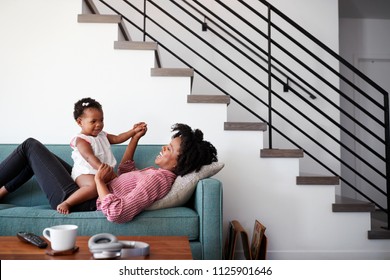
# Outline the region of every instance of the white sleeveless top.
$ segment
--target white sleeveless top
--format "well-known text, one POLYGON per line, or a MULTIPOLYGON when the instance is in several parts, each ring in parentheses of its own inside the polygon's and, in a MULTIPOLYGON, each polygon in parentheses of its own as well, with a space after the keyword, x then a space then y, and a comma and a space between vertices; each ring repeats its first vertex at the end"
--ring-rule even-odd
POLYGON ((70 145, 73 149, 72 153, 72 157, 74 164, 71 175, 74 180, 80 175, 85 174, 96 174, 97 170, 92 167, 83 157, 80 153, 76 146, 77 139, 81 138, 85 140, 90 143, 95 156, 103 163, 105 163, 115 168, 117 162, 112 152, 110 144, 107 137, 107 133, 101 131, 96 137, 92 136, 88 136, 81 133, 75 136, 71 141, 70 145))

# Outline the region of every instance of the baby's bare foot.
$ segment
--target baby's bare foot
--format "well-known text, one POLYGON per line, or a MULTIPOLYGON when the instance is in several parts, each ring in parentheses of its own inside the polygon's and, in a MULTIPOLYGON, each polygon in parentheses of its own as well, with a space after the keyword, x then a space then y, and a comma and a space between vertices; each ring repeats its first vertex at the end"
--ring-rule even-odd
POLYGON ((57 212, 61 213, 62 214, 68 214, 71 212, 69 211, 71 206, 66 202, 65 201, 63 202, 57 206, 57 212))

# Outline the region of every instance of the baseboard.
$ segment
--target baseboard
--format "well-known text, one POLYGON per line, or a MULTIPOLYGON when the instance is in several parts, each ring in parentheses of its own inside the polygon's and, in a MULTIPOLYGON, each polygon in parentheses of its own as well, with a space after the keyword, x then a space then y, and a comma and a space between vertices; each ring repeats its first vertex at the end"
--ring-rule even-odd
POLYGON ((283 251, 274 252, 270 251, 266 253, 268 259, 275 259, 283 260, 281 259, 296 260, 386 260, 390 259, 390 251, 329 251, 315 251, 307 252, 309 251, 299 252, 296 251, 292 252, 281 252, 283 251))
MULTIPOLYGON (((390 260, 390 251, 309 251, 301 251, 303 252, 295 251, 267 251, 267 260, 390 260)), ((235 254, 235 259, 239 260, 243 260, 245 259, 243 251, 240 251, 235 254)))

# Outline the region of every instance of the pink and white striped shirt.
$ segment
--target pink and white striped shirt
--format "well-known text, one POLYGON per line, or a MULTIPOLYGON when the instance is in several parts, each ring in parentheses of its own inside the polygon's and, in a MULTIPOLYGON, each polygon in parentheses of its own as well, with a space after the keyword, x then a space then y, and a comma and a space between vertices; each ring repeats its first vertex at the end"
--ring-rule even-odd
POLYGON ((121 163, 118 168, 118 177, 109 182, 107 186, 110 192, 103 200, 97 199, 97 209, 102 211, 109 221, 119 223, 124 223, 130 221, 138 214, 158 200, 164 197, 169 192, 176 177, 174 173, 165 169, 151 167, 140 170, 136 169, 134 161, 126 161, 125 163, 121 163))

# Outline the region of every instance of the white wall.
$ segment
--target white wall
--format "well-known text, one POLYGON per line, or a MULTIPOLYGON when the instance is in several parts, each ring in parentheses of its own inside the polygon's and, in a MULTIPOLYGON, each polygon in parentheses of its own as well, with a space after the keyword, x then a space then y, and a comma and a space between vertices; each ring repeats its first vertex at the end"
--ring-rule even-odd
MULTIPOLYGON (((331 204, 334 200, 334 186, 295 186, 295 180, 300 168, 298 159, 259 159, 259 152, 263 145, 263 134, 259 132, 229 132, 223 130, 223 123, 228 118, 226 105, 198 104, 186 104, 186 97, 190 92, 190 82, 188 78, 172 78, 150 77, 149 73, 154 62, 153 52, 113 50, 113 42, 117 37, 117 26, 102 24, 77 24, 77 15, 81 10, 81 0, 0 0, 0 35, 2 42, 0 46, 0 131, 0 143, 17 143, 30 136, 36 137, 46 143, 68 143, 71 136, 79 130, 72 118, 73 103, 82 97, 91 96, 102 102, 105 112, 106 130, 113 133, 121 132, 141 120, 148 122, 149 130, 141 143, 166 143, 170 137, 170 125, 176 122, 185 122, 204 131, 205 138, 215 144, 218 149, 220 161, 225 162, 225 167, 216 177, 223 182, 224 194, 224 229, 230 220, 237 219, 251 234, 255 218, 267 225, 267 235, 269 239, 269 259, 389 258, 389 244, 384 241, 371 241, 366 238, 370 222, 368 213, 338 214, 331 213, 331 204)), ((280 0, 272 2, 337 50, 337 1, 304 0, 295 1, 280 0), (326 27, 318 22, 329 22, 326 27)))
POLYGON ((354 63, 354 56, 361 54, 378 54, 387 55, 389 54, 390 38, 389 32, 390 20, 376 19, 362 19, 340 18, 340 54, 350 62, 354 63))

